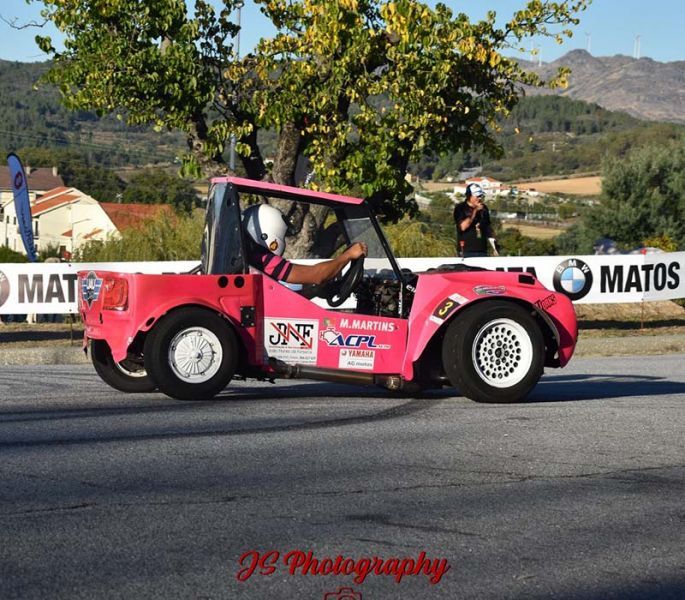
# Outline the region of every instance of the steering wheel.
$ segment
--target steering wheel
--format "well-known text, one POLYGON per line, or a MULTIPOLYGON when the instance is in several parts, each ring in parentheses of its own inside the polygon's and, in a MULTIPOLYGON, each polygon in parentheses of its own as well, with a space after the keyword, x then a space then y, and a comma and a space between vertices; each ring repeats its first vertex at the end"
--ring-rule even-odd
POLYGON ((337 307, 341 305, 347 300, 363 277, 364 271, 364 257, 363 255, 350 262, 350 266, 346 273, 342 277, 332 280, 327 286, 325 298, 330 306, 337 307))

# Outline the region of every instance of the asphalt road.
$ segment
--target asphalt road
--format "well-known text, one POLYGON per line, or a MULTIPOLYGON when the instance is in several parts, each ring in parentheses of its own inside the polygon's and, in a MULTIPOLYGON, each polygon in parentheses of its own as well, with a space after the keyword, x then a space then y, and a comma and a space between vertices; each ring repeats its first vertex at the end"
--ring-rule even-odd
POLYGON ((4 367, 0 372, 0 599, 107 598, 286 598, 321 599, 345 586, 365 598, 500 598, 622 599, 685 598, 685 356, 577 359, 565 370, 548 372, 525 405, 479 405, 443 391, 423 399, 401 398, 372 389, 303 382, 231 385, 216 402, 176 402, 156 394, 127 396, 107 389, 88 366, 4 367), (320 571, 338 570, 339 574, 315 574, 310 552, 320 571), (262 559, 250 576, 253 551, 262 559))

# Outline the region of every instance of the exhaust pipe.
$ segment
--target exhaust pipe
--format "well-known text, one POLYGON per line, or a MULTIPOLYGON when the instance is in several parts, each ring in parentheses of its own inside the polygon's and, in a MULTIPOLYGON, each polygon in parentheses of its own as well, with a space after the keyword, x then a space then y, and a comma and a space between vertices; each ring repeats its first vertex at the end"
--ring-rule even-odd
POLYGON ((291 365, 272 359, 269 364, 279 376, 289 379, 309 379, 339 383, 363 385, 377 385, 393 391, 401 390, 412 391, 419 389, 417 384, 403 380, 400 375, 376 375, 368 373, 316 367, 305 365, 291 365))

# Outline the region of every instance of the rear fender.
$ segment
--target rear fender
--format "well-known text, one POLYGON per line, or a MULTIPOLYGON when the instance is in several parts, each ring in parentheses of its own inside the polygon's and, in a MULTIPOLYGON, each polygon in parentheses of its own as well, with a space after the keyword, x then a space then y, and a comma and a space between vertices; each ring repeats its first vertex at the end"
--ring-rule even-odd
POLYGON ((128 336, 120 344, 110 343, 112 354, 115 361, 119 362, 125 359, 130 348, 142 348, 145 338, 150 330, 162 319, 167 315, 181 309, 192 307, 202 308, 219 314, 231 324, 244 346, 251 340, 244 328, 237 326, 240 322, 240 298, 221 298, 219 302, 215 304, 193 297, 187 298, 176 298, 157 306, 151 311, 145 314, 136 315, 136 321, 131 328, 128 336))

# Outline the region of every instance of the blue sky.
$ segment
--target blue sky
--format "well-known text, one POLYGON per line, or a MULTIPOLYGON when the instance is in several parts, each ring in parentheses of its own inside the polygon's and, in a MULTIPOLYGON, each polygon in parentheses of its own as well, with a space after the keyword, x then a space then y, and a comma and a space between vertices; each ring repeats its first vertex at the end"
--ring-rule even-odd
MULTIPOLYGON (((640 36, 640 56, 649 57, 662 62, 685 60, 685 0, 595 0, 581 16, 581 24, 575 28, 574 37, 561 46, 550 40, 540 40, 527 43, 528 48, 539 44, 542 60, 546 62, 553 60, 573 49, 590 47, 591 53, 596 56, 611 56, 616 54, 633 55, 636 34, 640 36)), ((38 30, 34 28, 15 30, 0 19, 0 59, 30 62, 45 60, 45 56, 40 53, 33 40, 38 30)), ((517 9, 524 5, 525 0, 446 0, 446 4, 456 12, 464 12, 474 19, 482 18, 487 10, 495 10, 500 18, 506 19, 517 9)), ((272 30, 257 8, 250 0, 246 0, 242 13, 241 50, 246 51, 255 45, 260 36, 270 34, 272 30)), ((40 20, 41 3, 36 1, 28 6, 24 0, 0 0, 0 15, 4 20, 21 24, 40 20)), ((44 28, 42 33, 55 31, 44 28)))

